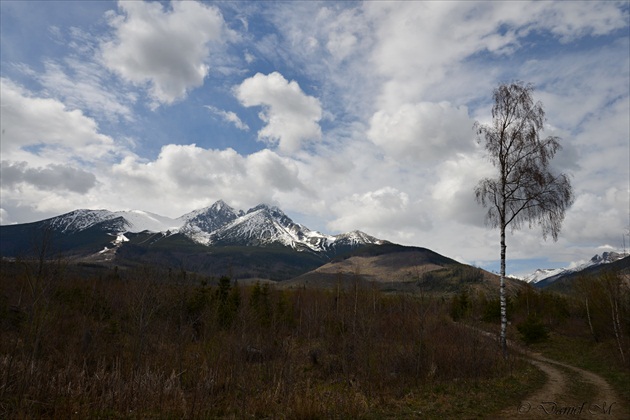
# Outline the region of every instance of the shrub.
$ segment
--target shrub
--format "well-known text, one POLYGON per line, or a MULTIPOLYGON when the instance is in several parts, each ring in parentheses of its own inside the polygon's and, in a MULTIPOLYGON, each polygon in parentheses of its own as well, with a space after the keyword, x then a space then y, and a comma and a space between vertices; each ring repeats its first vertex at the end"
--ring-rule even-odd
POLYGON ((547 329, 539 318, 533 315, 529 315, 525 321, 517 325, 517 329, 521 335, 521 337, 526 344, 531 344, 540 342, 548 340, 548 333, 547 329))
POLYGON ((460 294, 456 295, 452 298, 451 305, 451 309, 450 313, 453 320, 458 321, 467 315, 470 309, 471 304, 468 292, 465 288, 460 294))

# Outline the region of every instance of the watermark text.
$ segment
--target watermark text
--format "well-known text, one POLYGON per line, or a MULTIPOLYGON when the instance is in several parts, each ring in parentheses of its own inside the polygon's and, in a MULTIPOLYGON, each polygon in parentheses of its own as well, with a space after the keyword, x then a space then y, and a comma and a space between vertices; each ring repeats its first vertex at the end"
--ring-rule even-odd
POLYGON ((541 415, 549 415, 560 416, 564 415, 569 416, 591 415, 595 416, 608 415, 613 415, 613 407, 616 403, 615 402, 609 403, 605 401, 600 403, 592 403, 584 402, 580 404, 572 405, 563 404, 553 401, 542 401, 539 403, 524 402, 519 406, 517 410, 519 414, 534 413, 541 415))

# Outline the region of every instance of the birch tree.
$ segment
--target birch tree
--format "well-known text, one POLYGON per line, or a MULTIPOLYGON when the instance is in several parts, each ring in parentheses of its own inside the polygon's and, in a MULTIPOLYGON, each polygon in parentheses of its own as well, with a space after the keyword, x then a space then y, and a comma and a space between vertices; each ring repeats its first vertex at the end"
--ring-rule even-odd
POLYGON ((550 235, 556 241, 560 231, 565 212, 573 201, 573 192, 568 175, 555 173, 550 167, 550 162, 561 147, 559 138, 552 136, 541 138, 541 133, 544 129, 545 115, 542 104, 534 101, 532 96, 534 88, 531 84, 524 85, 521 81, 508 84, 501 84, 493 93, 492 123, 489 125, 474 123, 478 141, 485 146, 486 155, 496 169, 496 177, 481 179, 475 188, 475 195, 478 203, 487 208, 486 221, 494 228, 500 228, 500 292, 501 326, 500 338, 503 355, 507 358, 507 341, 506 337, 507 321, 505 281, 506 265, 506 229, 509 225, 514 230, 521 228, 524 224, 541 226, 544 240, 550 235))

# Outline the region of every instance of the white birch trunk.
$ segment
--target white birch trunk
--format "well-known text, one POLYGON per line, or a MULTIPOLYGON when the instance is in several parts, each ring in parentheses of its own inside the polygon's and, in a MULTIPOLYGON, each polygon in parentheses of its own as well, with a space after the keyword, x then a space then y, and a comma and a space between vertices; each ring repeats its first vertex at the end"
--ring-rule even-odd
POLYGON ((503 356, 505 358, 507 358, 507 310, 505 277, 506 267, 506 253, 505 230, 505 223, 502 223, 501 228, 501 259, 500 282, 500 297, 501 319, 501 325, 500 340, 503 356))

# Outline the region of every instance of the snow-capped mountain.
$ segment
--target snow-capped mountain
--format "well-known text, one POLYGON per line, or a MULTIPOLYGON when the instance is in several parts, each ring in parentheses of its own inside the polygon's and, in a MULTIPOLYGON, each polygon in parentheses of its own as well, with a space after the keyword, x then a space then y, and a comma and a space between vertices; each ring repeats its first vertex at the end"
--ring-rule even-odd
POLYGON ((534 272, 528 275, 521 280, 525 281, 525 282, 534 284, 547 278, 555 276, 561 274, 567 270, 564 268, 555 268, 553 269, 538 269, 534 272))
POLYGON ((181 225, 180 221, 148 212, 135 210, 129 211, 119 211, 113 212, 106 210, 95 210, 79 209, 66 214, 49 219, 49 226, 64 233, 74 233, 83 231, 97 224, 107 221, 116 221, 116 223, 110 225, 112 230, 117 230, 120 232, 136 232, 149 231, 156 232, 173 230, 177 230, 181 225))
POLYGON ((219 200, 211 206, 201 209, 193 211, 182 216, 177 219, 181 222, 180 232, 194 240, 196 242, 204 244, 210 244, 210 234, 245 214, 241 211, 237 211, 228 205, 223 200, 219 200))
POLYGON ((261 204, 250 209, 246 212, 236 211, 221 201, 216 203, 205 212, 203 218, 197 215, 193 217, 183 216, 186 222, 180 232, 201 244, 210 245, 266 246, 264 245, 278 244, 290 247, 299 251, 309 250, 317 252, 326 252, 338 247, 353 247, 368 244, 380 244, 385 242, 359 231, 332 236, 313 231, 300 224, 296 223, 277 207, 261 204))
MULTIPOLYGON (((127 233, 139 233, 143 232, 158 233, 167 236, 179 233, 199 244, 210 246, 266 246, 275 244, 290 247, 298 251, 328 252, 370 244, 381 244, 386 242, 359 231, 355 231, 334 236, 313 231, 300 224, 296 223, 277 207, 261 204, 245 212, 234 209, 221 200, 211 206, 191 212, 177 218, 171 218, 143 211, 78 210, 40 222, 66 235, 72 235, 91 229, 98 229, 116 238, 127 233)), ((118 240, 115 245, 119 245, 123 243, 118 240)))
POLYGON ((566 275, 579 272, 588 268, 611 263, 628 256, 628 254, 613 252, 605 252, 600 255, 596 254, 588 261, 574 267, 550 269, 538 269, 533 273, 523 278, 523 281, 533 284, 545 281, 546 285, 551 283, 566 275))
MULTIPOLYGON (((210 244, 222 244, 255 246, 274 243, 278 243, 297 249, 304 247, 314 250, 321 250, 317 247, 313 247, 308 239, 312 233, 309 229, 294 222, 278 208, 262 204, 250 209, 247 213, 225 225, 210 234, 208 239, 210 244)), ((326 236, 320 234, 317 236, 326 236)))

